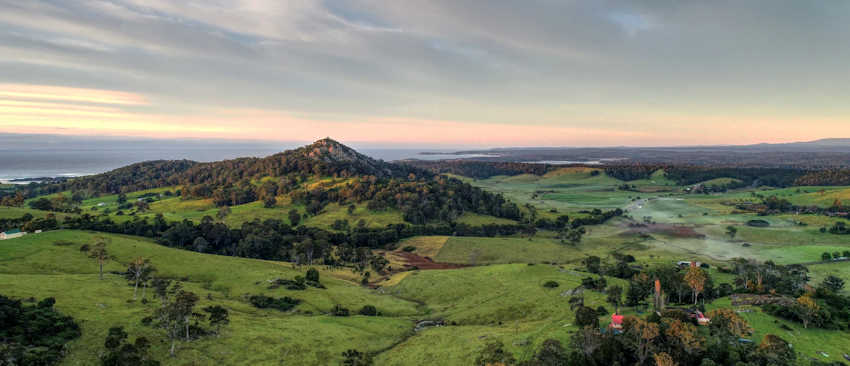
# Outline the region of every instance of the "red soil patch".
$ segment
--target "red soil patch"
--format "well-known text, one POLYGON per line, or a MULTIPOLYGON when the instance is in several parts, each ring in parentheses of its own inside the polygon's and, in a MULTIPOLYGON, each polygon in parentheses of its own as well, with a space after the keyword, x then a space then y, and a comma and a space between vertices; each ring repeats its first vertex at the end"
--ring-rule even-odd
POLYGON ((415 267, 421 270, 446 269, 455 269, 469 266, 462 264, 440 263, 434 262, 431 258, 420 256, 416 254, 408 252, 395 252, 394 254, 404 259, 406 269, 409 269, 415 266, 415 267))
POLYGON ((696 232, 694 228, 690 226, 666 224, 649 224, 637 227, 632 227, 623 234, 629 235, 650 234, 661 234, 679 238, 705 238, 706 235, 696 232))

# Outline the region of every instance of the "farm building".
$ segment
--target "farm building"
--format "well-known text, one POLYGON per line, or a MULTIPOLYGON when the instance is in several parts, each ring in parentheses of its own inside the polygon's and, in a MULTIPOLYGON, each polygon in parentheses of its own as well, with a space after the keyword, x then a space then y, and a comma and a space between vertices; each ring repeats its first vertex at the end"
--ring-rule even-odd
POLYGON ((5 232, 0 233, 0 240, 3 240, 15 238, 23 236, 27 233, 23 232, 17 229, 13 229, 5 232))

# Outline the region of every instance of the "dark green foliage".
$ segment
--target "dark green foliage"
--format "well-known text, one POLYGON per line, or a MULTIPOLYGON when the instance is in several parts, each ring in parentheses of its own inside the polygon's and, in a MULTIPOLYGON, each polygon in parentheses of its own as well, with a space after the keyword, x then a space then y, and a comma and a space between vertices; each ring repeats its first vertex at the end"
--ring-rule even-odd
POLYGON ((348 220, 344 219, 338 219, 334 221, 334 222, 331 226, 332 229, 341 231, 345 231, 349 230, 349 224, 348 220))
POLYGON ((267 196, 267 197, 263 199, 263 202, 264 208, 273 208, 277 204, 277 200, 275 196, 267 196))
POLYGON ((834 293, 838 293, 844 288, 845 282, 844 280, 836 276, 830 275, 822 281, 821 286, 825 288, 834 293))
POLYGON ((336 316, 342 317, 346 317, 350 315, 350 310, 338 304, 333 307, 331 311, 331 315, 336 316))
POLYGON ((300 276, 296 276, 295 280, 283 279, 278 279, 274 280, 268 288, 271 289, 275 289, 282 286, 289 290, 306 290, 307 286, 306 282, 304 278, 300 276))
POLYGON ((105 342, 106 351, 100 355, 101 366, 158 366, 160 362, 152 359, 149 354, 150 348, 150 343, 145 337, 139 337, 132 343, 127 342, 128 338, 128 334, 124 331, 123 327, 113 327, 109 329, 105 342))
POLYGON ((479 179, 485 179, 493 176, 500 175, 513 176, 522 174, 543 175, 555 167, 550 165, 541 164, 510 162, 487 162, 467 160, 439 160, 435 161, 420 160, 404 161, 403 163, 425 169, 437 174, 445 174, 449 173, 479 179))
POLYGON ((607 285, 607 281, 604 277, 600 276, 595 279, 591 277, 587 277, 582 279, 582 286, 587 289, 601 291, 605 289, 607 285))
POLYGON ((306 275, 305 277, 307 281, 320 282, 320 276, 318 271, 314 268, 311 268, 307 270, 306 275))
POLYGON ((551 281, 546 281, 543 285, 543 287, 548 288, 555 288, 559 287, 559 283, 555 281, 553 281, 549 280, 551 281))
POLYGON ((365 305, 357 312, 361 315, 370 316, 377 316, 378 312, 375 306, 371 305, 365 305))
POLYGON ((416 250, 416 247, 412 246, 405 246, 402 250, 406 252, 412 252, 416 250))
POLYGON ((499 342, 492 342, 487 344, 476 359, 474 365, 478 366, 499 365, 512 365, 516 364, 516 360, 512 354, 506 350, 503 343, 499 342))
POLYGON ((38 210, 42 210, 49 211, 53 209, 53 208, 52 204, 50 200, 46 198, 42 198, 32 201, 28 204, 31 208, 38 210))
POLYGON ((294 298, 287 297, 279 298, 274 298, 262 295, 252 295, 249 299, 252 305, 256 307, 261 309, 268 308, 276 309, 282 311, 288 311, 298 305, 302 301, 294 298))
POLYGON ((755 219, 753 220, 749 220, 747 223, 748 226, 755 227, 769 227, 770 225, 769 221, 759 219, 755 219))
POLYGON ((582 260, 582 262, 590 273, 600 273, 601 265, 601 259, 596 256, 590 256, 582 260))
POLYGON ((603 316, 608 315, 611 313, 605 307, 600 305, 596 308, 596 312, 598 316, 603 316))
POLYGON ((567 364, 568 354, 560 342, 560 341, 552 339, 546 339, 543 343, 537 353, 535 354, 533 359, 523 364, 525 366, 566 366, 567 364))
POLYGON ((216 329, 216 333, 220 332, 220 327, 227 325, 230 321, 229 317, 229 313, 227 309, 219 305, 203 307, 203 311, 209 314, 208 319, 210 325, 216 329))
POLYGON ((66 343, 81 336, 81 330, 73 318, 61 314, 52 308, 55 302, 54 298, 46 298, 34 306, 25 306, 19 301, 0 295, 0 339, 3 345, 0 349, 0 364, 28 366, 52 365, 58 363, 63 356, 66 343))
POLYGON ((596 310, 592 308, 584 306, 581 306, 576 310, 575 315, 575 324, 580 327, 590 326, 598 329, 599 323, 598 315, 596 310))
POLYGON ((301 219, 301 215, 299 214, 297 210, 293 209, 288 212, 288 217, 290 222, 292 226, 296 226, 300 223, 301 219))
POLYGON ((373 364, 372 357, 367 353, 358 351, 354 349, 350 349, 342 353, 343 358, 342 365, 345 366, 369 366, 373 364))
POLYGON ((847 226, 845 222, 838 221, 840 222, 837 222, 831 227, 828 230, 829 233, 839 235, 850 235, 850 227, 847 226))

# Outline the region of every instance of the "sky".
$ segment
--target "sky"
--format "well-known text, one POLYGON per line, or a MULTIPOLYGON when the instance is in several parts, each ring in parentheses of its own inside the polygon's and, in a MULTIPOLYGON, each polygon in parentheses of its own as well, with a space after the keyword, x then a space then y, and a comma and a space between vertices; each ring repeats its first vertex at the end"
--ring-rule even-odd
POLYGON ((0 0, 0 133, 308 141, 328 136, 344 142, 388 146, 640 146, 788 142, 850 135, 850 1, 747 0, 690 1, 684 0, 608 1, 534 0, 404 0, 323 1, 295 0, 118 0, 114 1, 56 0, 0 0))

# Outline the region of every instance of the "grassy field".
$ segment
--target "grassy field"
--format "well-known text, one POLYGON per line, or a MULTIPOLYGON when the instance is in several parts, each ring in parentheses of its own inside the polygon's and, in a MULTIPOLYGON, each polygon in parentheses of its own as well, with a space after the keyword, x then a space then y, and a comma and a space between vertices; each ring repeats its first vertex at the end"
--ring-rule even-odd
POLYGON ((803 328, 802 324, 788 321, 763 313, 758 306, 743 306, 733 307, 729 298, 723 298, 706 305, 707 310, 718 308, 734 308, 742 311, 738 313, 750 324, 754 331, 750 338, 758 344, 766 334, 778 335, 793 345, 798 361, 802 364, 811 359, 815 359, 823 361, 834 361, 842 359, 841 355, 848 352, 850 348, 850 339, 846 332, 813 328, 803 328), (820 355, 821 350, 831 356, 827 358, 820 355), (781 329, 782 324, 792 330, 781 329))
MULTIPOLYGON (((109 326, 124 325, 132 334, 156 339, 153 350, 166 365, 258 364, 337 364, 342 351, 352 348, 376 353, 376 365, 412 365, 434 363, 468 366, 488 341, 500 340, 521 360, 528 359, 545 339, 554 338, 568 343, 574 318, 563 292, 577 286, 583 276, 581 260, 593 254, 612 264, 614 253, 634 255, 640 265, 668 265, 681 260, 696 260, 718 265, 737 257, 787 264, 819 261, 821 253, 850 250, 850 238, 819 231, 841 219, 812 215, 782 215, 760 216, 735 209, 735 203, 758 201, 755 195, 779 197, 800 205, 830 206, 836 200, 850 199, 850 187, 749 188, 714 194, 687 194, 659 170, 647 179, 628 182, 618 181, 596 168, 562 168, 541 176, 523 175, 464 181, 503 194, 520 205, 534 204, 540 217, 553 218, 564 213, 573 218, 588 215, 587 210, 622 208, 626 213, 601 225, 586 226, 587 233, 578 245, 563 244, 554 232, 541 230, 532 238, 518 236, 491 238, 481 237, 427 236, 404 239, 391 251, 375 250, 390 259, 393 269, 404 267, 404 247, 414 247, 410 253, 463 268, 407 271, 383 276, 374 290, 357 284, 360 275, 348 269, 330 271, 319 267, 326 290, 267 290, 266 280, 301 275, 307 268, 294 269, 290 264, 201 254, 166 248, 140 238, 75 231, 56 231, 0 242, 0 293, 24 298, 56 296, 58 309, 80 319, 84 336, 73 343, 65 365, 92 365, 109 326), (106 237, 112 258, 107 265, 107 271, 122 271, 134 256, 150 258, 162 276, 181 280, 203 298, 201 305, 222 304, 231 311, 232 323, 220 339, 207 339, 181 344, 178 359, 169 359, 159 331, 139 324, 141 318, 151 313, 154 305, 131 300, 132 290, 119 276, 108 273, 103 281, 97 279, 96 264, 77 249, 96 240, 106 237), (245 299, 248 294, 298 297, 304 302, 289 313, 254 309, 245 299), (326 314, 337 303, 355 311, 366 304, 376 305, 382 317, 333 317, 326 314), (420 320, 445 320, 447 325, 413 333, 413 325, 420 320), (770 227, 750 227, 746 222, 756 219, 768 221, 770 227), (555 290, 541 287, 549 279, 560 284, 555 290), (62 240, 72 245, 55 245, 62 240)), ((802 360, 820 357, 820 350, 836 357, 850 350, 847 333, 810 329, 761 313, 758 308, 742 307, 744 317, 757 329, 752 338, 758 342, 766 333, 776 334, 793 343, 802 360)), ((205 216, 215 217, 218 210, 210 200, 187 200, 163 194, 179 186, 128 194, 128 203, 147 193, 156 195, 144 217, 162 214, 169 220, 199 220, 205 216)), ((362 220, 369 228, 404 222, 400 210, 370 211, 361 203, 349 214, 347 205, 330 204, 319 214, 302 218, 303 225, 330 228, 336 220, 347 220, 351 228, 362 220)), ((259 202, 235 206, 223 221, 234 228, 249 220, 274 218, 289 222, 288 212, 293 209, 304 215, 305 208, 280 196, 276 207, 266 208, 259 202)), ((809 265, 812 285, 831 274, 850 282, 850 262, 809 265)), ((117 195, 84 200, 82 211, 97 214, 109 209, 114 220, 132 219, 130 215, 116 216, 117 195)), ((493 223, 511 224, 516 222, 467 212, 456 221, 470 225, 493 223)), ((45 216, 47 212, 18 208, 0 208, 0 217, 45 216)), ((586 291, 586 302, 593 307, 605 305, 602 293, 586 291)), ((346 183, 345 179, 326 179, 304 183, 328 187, 346 183)), ((731 282, 734 276, 710 270, 715 282, 731 282)), ((732 306, 726 298, 707 305, 711 308, 732 306)), ((719 178, 703 184, 727 184, 731 178, 719 178)), ((625 282, 608 277, 609 284, 625 282)))
MULTIPOLYGON (((563 291, 580 285, 581 275, 552 265, 503 264, 450 270, 420 271, 409 276, 388 291, 397 296, 425 303, 428 319, 444 319, 452 325, 424 330, 398 346, 378 356, 378 365, 409 365, 424 364, 436 354, 443 364, 471 365, 484 343, 495 340, 502 340, 519 359, 527 359, 545 339, 554 338, 567 341, 570 331, 577 329, 572 323, 574 316, 567 303, 568 297, 562 296, 563 291), (543 288, 542 283, 550 280, 558 282, 560 286, 554 289, 543 288)), ((594 307, 605 304, 602 294, 587 291, 585 303, 594 307)), ((620 280, 609 279, 609 283, 615 283, 620 280)))
MULTIPOLYGON (((0 206, 0 218, 4 219, 8 219, 19 218, 27 214, 29 214, 36 218, 42 218, 47 216, 50 212, 46 211, 38 210, 27 208, 0 206)), ((62 213, 53 213, 59 220, 63 219, 67 215, 62 213)))
POLYGON ((335 278, 328 272, 322 270, 322 282, 327 286, 327 290, 313 289, 294 291, 283 289, 267 290, 265 280, 276 278, 291 278, 304 272, 292 269, 289 264, 202 254, 163 247, 138 238, 74 231, 54 231, 0 242, 0 293, 21 298, 54 296, 57 301, 56 309, 77 318, 83 329, 83 336, 72 343, 64 365, 94 365, 108 327, 116 325, 126 326, 131 336, 143 335, 155 340, 154 353, 166 365, 196 365, 241 364, 277 365, 281 362, 321 365, 340 359, 340 353, 350 348, 373 351, 390 346, 412 330, 412 317, 419 313, 416 303, 385 295, 335 278), (177 358, 167 358, 167 346, 160 331, 140 325, 140 319, 152 313, 156 302, 145 304, 132 300, 133 289, 119 276, 106 274, 104 280, 98 280, 97 263, 78 250, 81 244, 94 242, 99 236, 109 240, 107 248, 113 259, 106 264, 106 271, 122 271, 135 256, 149 257, 161 276, 182 280, 186 288, 199 294, 202 306, 219 303, 231 311, 231 324, 220 338, 214 337, 180 344, 177 358), (277 297, 290 296, 302 299, 303 303, 290 313, 256 309, 247 302, 244 295, 261 293, 277 297), (337 303, 355 311, 367 303, 375 306, 385 315, 378 317, 355 316, 343 318, 325 315, 337 303), (72 245, 56 245, 56 241, 68 241, 72 245))

